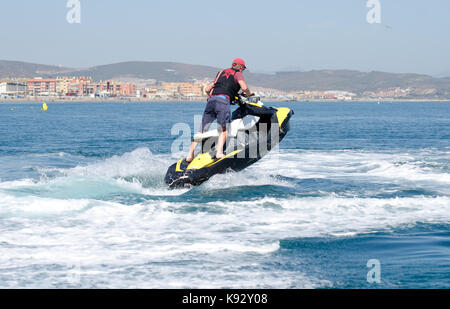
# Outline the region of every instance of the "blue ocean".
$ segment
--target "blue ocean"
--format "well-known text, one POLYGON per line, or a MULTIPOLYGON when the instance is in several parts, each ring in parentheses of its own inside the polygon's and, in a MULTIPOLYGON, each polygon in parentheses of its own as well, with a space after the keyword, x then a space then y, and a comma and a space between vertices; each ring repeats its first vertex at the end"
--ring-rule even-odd
POLYGON ((372 102, 265 103, 266 105, 291 107, 296 113, 291 119, 291 130, 276 150, 242 172, 215 176, 194 189, 168 190, 163 178, 168 167, 184 154, 174 153, 173 145, 183 132, 172 129, 181 124, 193 130, 195 116, 201 116, 205 102, 129 103, 49 103, 47 111, 41 111, 41 104, 25 103, 0 103, 0 288, 264 288, 291 289, 314 288, 450 288, 450 104, 435 102, 412 103, 372 102))

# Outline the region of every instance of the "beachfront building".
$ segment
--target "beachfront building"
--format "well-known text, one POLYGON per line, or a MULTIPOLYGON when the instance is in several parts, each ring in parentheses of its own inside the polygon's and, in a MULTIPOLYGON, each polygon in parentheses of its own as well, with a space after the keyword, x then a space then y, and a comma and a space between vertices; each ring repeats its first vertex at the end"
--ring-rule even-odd
POLYGON ((167 93, 168 95, 173 96, 177 96, 179 91, 179 83, 173 82, 162 82, 160 89, 167 93))
POLYGON ((136 92, 135 85, 130 83, 115 83, 111 81, 107 81, 93 82, 92 77, 69 77, 63 76, 55 79, 47 78, 49 79, 40 78, 28 79, 26 83, 26 91, 29 95, 38 96, 75 96, 79 97, 84 96, 100 96, 104 97, 119 96, 135 96, 136 92))
POLYGON ((0 95, 7 96, 11 96, 24 95, 26 91, 26 85, 25 83, 15 82, 4 82, 0 83, 0 95))
POLYGON ((56 79, 50 78, 45 79, 40 77, 32 79, 28 79, 26 82, 26 90, 29 95, 37 96, 40 95, 46 96, 57 95, 57 83, 56 79))
POLYGON ((92 79, 90 78, 86 78, 83 77, 72 80, 69 84, 68 87, 68 92, 67 90, 66 95, 67 93, 74 96, 85 96, 89 95, 88 89, 90 84, 92 83, 92 79))
POLYGON ((190 97, 200 97, 204 95, 204 88, 205 88, 203 83, 197 83, 175 82, 163 82, 160 87, 160 89, 167 93, 171 96, 175 96, 175 97, 179 96, 190 97))
POLYGON ((120 84, 114 84, 113 87, 113 95, 116 96, 135 96, 136 94, 136 92, 135 85, 130 83, 124 83, 120 84))
POLYGON ((115 83, 111 81, 99 81, 101 82, 88 83, 86 86, 86 90, 85 95, 105 97, 120 96, 135 96, 136 92, 135 85, 130 83, 115 83))
POLYGON ((327 90, 329 91, 324 91, 323 96, 326 99, 331 99, 335 100, 348 101, 352 100, 352 98, 356 96, 356 95, 357 94, 346 91, 336 90, 327 90))
POLYGON ((204 88, 202 84, 197 83, 191 84, 193 83, 182 83, 179 88, 179 92, 182 96, 191 97, 201 97, 203 94, 203 88, 204 88))
POLYGON ((84 96, 88 95, 88 85, 92 82, 92 78, 88 77, 70 77, 65 76, 56 78, 57 82, 57 92, 59 95, 74 96, 84 96))

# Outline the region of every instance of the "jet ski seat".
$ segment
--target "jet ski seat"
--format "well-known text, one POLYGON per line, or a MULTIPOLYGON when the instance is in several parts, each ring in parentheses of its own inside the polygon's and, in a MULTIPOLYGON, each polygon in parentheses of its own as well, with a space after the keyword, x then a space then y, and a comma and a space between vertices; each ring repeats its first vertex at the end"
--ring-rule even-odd
MULTIPOLYGON (((261 117, 251 115, 247 115, 240 119, 236 119, 231 122, 228 137, 236 137, 239 131, 244 131, 249 130, 256 125, 260 118, 261 117)), ((202 133, 198 133, 194 135, 194 141, 201 142, 206 139, 212 137, 216 137, 218 138, 220 133, 219 129, 215 129, 202 133)))

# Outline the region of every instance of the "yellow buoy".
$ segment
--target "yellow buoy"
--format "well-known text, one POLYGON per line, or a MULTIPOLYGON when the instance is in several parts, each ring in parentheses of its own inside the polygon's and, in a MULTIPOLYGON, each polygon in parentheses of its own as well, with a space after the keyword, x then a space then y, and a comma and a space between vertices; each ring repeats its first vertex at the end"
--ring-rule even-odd
POLYGON ((48 107, 46 103, 43 103, 42 108, 43 111, 45 111, 49 108, 48 107))

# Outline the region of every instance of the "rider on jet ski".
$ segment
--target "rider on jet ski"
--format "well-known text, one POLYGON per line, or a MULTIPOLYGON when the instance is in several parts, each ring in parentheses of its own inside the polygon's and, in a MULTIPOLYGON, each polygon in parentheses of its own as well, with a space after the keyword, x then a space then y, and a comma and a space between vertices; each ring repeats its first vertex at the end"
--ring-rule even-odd
MULTIPOLYGON (((242 90, 243 94, 248 97, 253 95, 249 89, 246 83, 242 73, 246 68, 245 61, 237 57, 232 63, 232 68, 221 70, 217 75, 215 81, 206 87, 205 91, 209 97, 207 103, 203 116, 202 121, 201 133, 206 132, 213 121, 216 119, 220 129, 221 129, 217 144, 216 158, 220 159, 224 157, 223 150, 224 145, 227 138, 227 127, 230 122, 230 102, 237 96, 239 91, 242 90)), ((192 140, 189 153, 186 159, 186 162, 191 162, 194 157, 194 153, 198 143, 192 140)))

